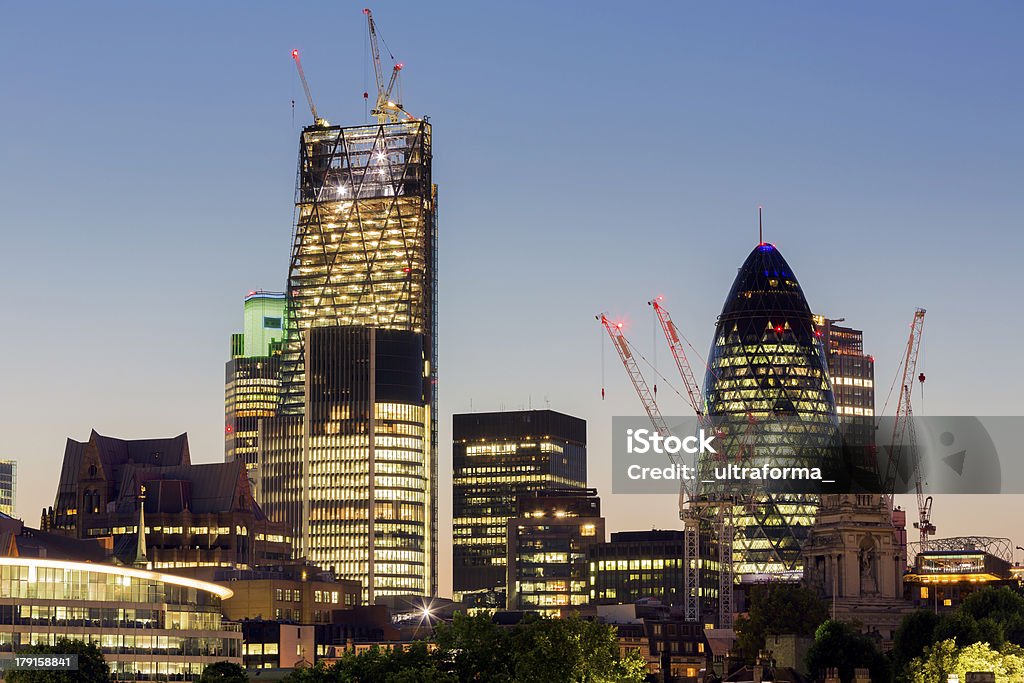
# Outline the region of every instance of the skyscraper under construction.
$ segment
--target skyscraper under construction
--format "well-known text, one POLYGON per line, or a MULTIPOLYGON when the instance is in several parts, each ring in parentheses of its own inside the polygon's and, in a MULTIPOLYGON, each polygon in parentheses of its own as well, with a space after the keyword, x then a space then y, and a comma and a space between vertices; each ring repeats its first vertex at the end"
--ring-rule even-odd
MULTIPOLYGON (((839 455, 836 405, 829 377, 826 355, 809 306, 793 271, 774 245, 762 242, 754 248, 739 270, 719 317, 710 353, 704 388, 708 415, 725 429, 725 453, 745 453, 757 467, 767 464, 773 467, 822 467, 834 464, 839 455), (753 422, 753 441, 745 442, 747 426, 753 422)), ((735 535, 733 559, 737 574, 797 574, 801 566, 800 549, 815 519, 819 497, 803 491, 769 491, 762 489, 748 493, 732 512, 735 535)), ((702 479, 714 479, 709 473, 715 462, 707 457, 700 463, 702 479)))
MULTIPOLYGON (((346 578, 361 580, 368 601, 386 595, 436 595, 437 574, 436 289, 436 190, 431 177, 431 127, 426 118, 411 117, 381 94, 390 111, 378 115, 378 124, 349 127, 333 126, 314 115, 315 123, 302 131, 296 197, 296 221, 289 274, 279 416, 261 424, 262 503, 270 518, 290 523, 296 531, 296 553, 346 578)), ((371 39, 376 39, 370 14, 371 39)))

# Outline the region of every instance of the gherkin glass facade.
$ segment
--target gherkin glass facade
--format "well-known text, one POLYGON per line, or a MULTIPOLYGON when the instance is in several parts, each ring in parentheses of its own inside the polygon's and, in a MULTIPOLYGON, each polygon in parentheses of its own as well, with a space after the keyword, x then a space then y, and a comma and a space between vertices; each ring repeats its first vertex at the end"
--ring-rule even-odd
MULTIPOLYGON (((708 415, 719 428, 723 454, 738 453, 745 464, 755 467, 821 467, 830 472, 836 471, 838 428, 835 401, 828 374, 826 356, 809 307, 793 271, 774 245, 763 243, 754 248, 741 267, 719 317, 711 347, 704 389, 708 415)), ((740 492, 733 509, 735 573, 743 575, 795 573, 801 569, 800 548, 817 516, 818 496, 803 490, 787 490, 784 486, 752 488, 740 492)), ((721 456, 700 458, 700 480, 715 481, 713 472, 721 456)), ((711 498, 728 493, 721 484, 711 484, 702 491, 711 498)))

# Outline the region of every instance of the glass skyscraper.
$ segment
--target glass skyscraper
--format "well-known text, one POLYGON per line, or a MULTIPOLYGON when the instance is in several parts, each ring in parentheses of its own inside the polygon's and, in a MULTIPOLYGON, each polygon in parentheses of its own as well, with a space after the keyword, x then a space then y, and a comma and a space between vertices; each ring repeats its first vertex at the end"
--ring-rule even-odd
MULTIPOLYGON (((792 270, 774 244, 762 243, 756 246, 742 265, 725 302, 713 338, 704 388, 709 415, 723 430, 723 452, 744 454, 755 467, 833 467, 840 454, 835 400, 829 378, 826 355, 809 306, 792 270), (742 449, 749 416, 755 419, 751 452, 742 449)), ((800 549, 816 516, 818 496, 810 493, 760 488, 747 494, 733 509, 735 536, 733 558, 737 575, 795 573, 801 569, 800 549)), ((699 463, 702 480, 712 480, 716 459, 703 457, 699 463)), ((713 485, 703 492, 715 496, 713 485)))
POLYGON ((295 553, 346 578, 361 580, 367 601, 387 595, 436 595, 436 282, 436 190, 431 177, 431 128, 425 119, 355 127, 330 126, 320 122, 304 129, 301 139, 294 238, 287 293, 286 335, 281 360, 281 400, 278 418, 263 421, 260 434, 262 473, 261 502, 271 519, 289 522, 296 531, 295 553))
POLYGON ((244 299, 244 331, 231 336, 231 359, 225 365, 225 460, 244 459, 254 484, 258 486, 259 478, 257 439, 259 420, 275 416, 278 406, 280 382, 280 366, 279 359, 284 332, 285 306, 285 294, 253 290, 244 299))
POLYGON ((13 460, 0 460, 0 512, 9 516, 15 516, 16 504, 17 472, 17 463, 13 460))
POLYGON ((477 591, 504 591, 506 578, 507 522, 517 514, 517 499, 547 489, 585 488, 587 475, 586 450, 586 421, 547 409, 481 413, 455 414, 453 419, 453 590, 456 595, 477 591))

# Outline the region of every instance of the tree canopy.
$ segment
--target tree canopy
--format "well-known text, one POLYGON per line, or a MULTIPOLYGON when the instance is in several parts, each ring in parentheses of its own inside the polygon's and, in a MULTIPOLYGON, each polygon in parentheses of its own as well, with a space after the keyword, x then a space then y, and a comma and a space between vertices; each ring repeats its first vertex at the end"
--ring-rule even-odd
POLYGON ((462 683, 485 681, 496 683, 637 683, 644 680, 647 663, 637 652, 620 658, 615 627, 597 622, 578 619, 531 618, 514 627, 499 627, 487 615, 469 616, 457 613, 452 623, 439 625, 430 641, 417 642, 403 649, 372 648, 359 654, 348 652, 335 664, 296 671, 287 679, 288 683, 462 683))
POLYGON ((244 668, 237 664, 225 661, 212 663, 204 669, 198 683, 248 683, 249 679, 244 668))
POLYGON ((956 673, 961 681, 966 680, 966 672, 994 672, 997 683, 1018 683, 1024 679, 1024 649, 1009 642, 997 650, 986 643, 973 643, 960 648, 954 639, 946 639, 928 647, 923 655, 913 660, 909 666, 907 680, 911 683, 932 683, 936 681, 947 681, 949 674, 956 673))
POLYGON ((768 584, 754 586, 751 591, 748 614, 737 619, 736 626, 739 654, 746 661, 753 662, 764 647, 766 636, 790 633, 809 637, 814 635, 817 629, 828 617, 828 609, 813 590, 794 584, 768 584))
POLYGON ((4 679, 5 683, 110 683, 110 673, 101 650, 96 643, 66 638, 58 638, 53 645, 38 644, 18 649, 18 655, 78 655, 78 669, 74 671, 42 671, 14 670, 5 672, 4 679))
POLYGON ((870 637, 861 633, 852 624, 828 620, 817 629, 814 642, 806 654, 806 663, 811 676, 817 680, 827 668, 838 667, 840 679, 845 683, 851 683, 856 668, 869 668, 873 681, 891 681, 891 665, 886 657, 870 637))

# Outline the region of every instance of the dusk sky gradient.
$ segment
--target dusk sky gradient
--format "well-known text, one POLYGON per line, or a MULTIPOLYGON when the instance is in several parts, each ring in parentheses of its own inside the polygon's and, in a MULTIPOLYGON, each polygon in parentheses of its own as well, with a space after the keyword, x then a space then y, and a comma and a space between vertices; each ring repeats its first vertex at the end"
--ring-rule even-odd
MULTIPOLYGON (((928 380, 919 415, 1024 415, 1024 327, 1020 315, 1024 201, 1024 45, 1020 38, 1024 7, 1020 2, 773 3, 460 3, 388 2, 373 6, 381 34, 404 68, 403 104, 434 124, 434 178, 439 186, 439 359, 441 488, 441 594, 450 592, 451 413, 546 405, 588 420, 590 483, 601 489, 609 530, 679 527, 674 498, 610 495, 610 418, 642 410, 594 315, 602 311, 627 319, 633 341, 653 360, 654 329, 647 300, 658 293, 703 356, 737 268, 757 241, 757 205, 765 206, 765 238, 777 244, 795 272, 813 309, 865 330, 866 350, 876 356, 879 411, 897 366, 915 306, 927 307, 922 362, 928 380)), ((289 258, 299 131, 311 120, 289 52, 299 48, 320 113, 335 124, 364 123, 363 91, 372 83, 361 3, 238 3, 11 3, 0 22, 0 283, 7 294, 0 455, 19 462, 18 513, 32 526, 53 499, 65 438, 86 439, 91 429, 122 439, 188 434, 194 462, 223 459, 224 364, 249 289, 284 290, 289 258)), ((934 504, 939 535, 1002 535, 1021 543, 1020 497, 945 497, 934 504)), ((685 402, 666 388, 659 391, 666 414, 685 414, 685 402)), ((667 376, 672 369, 667 349, 659 343, 656 363, 667 376)))

